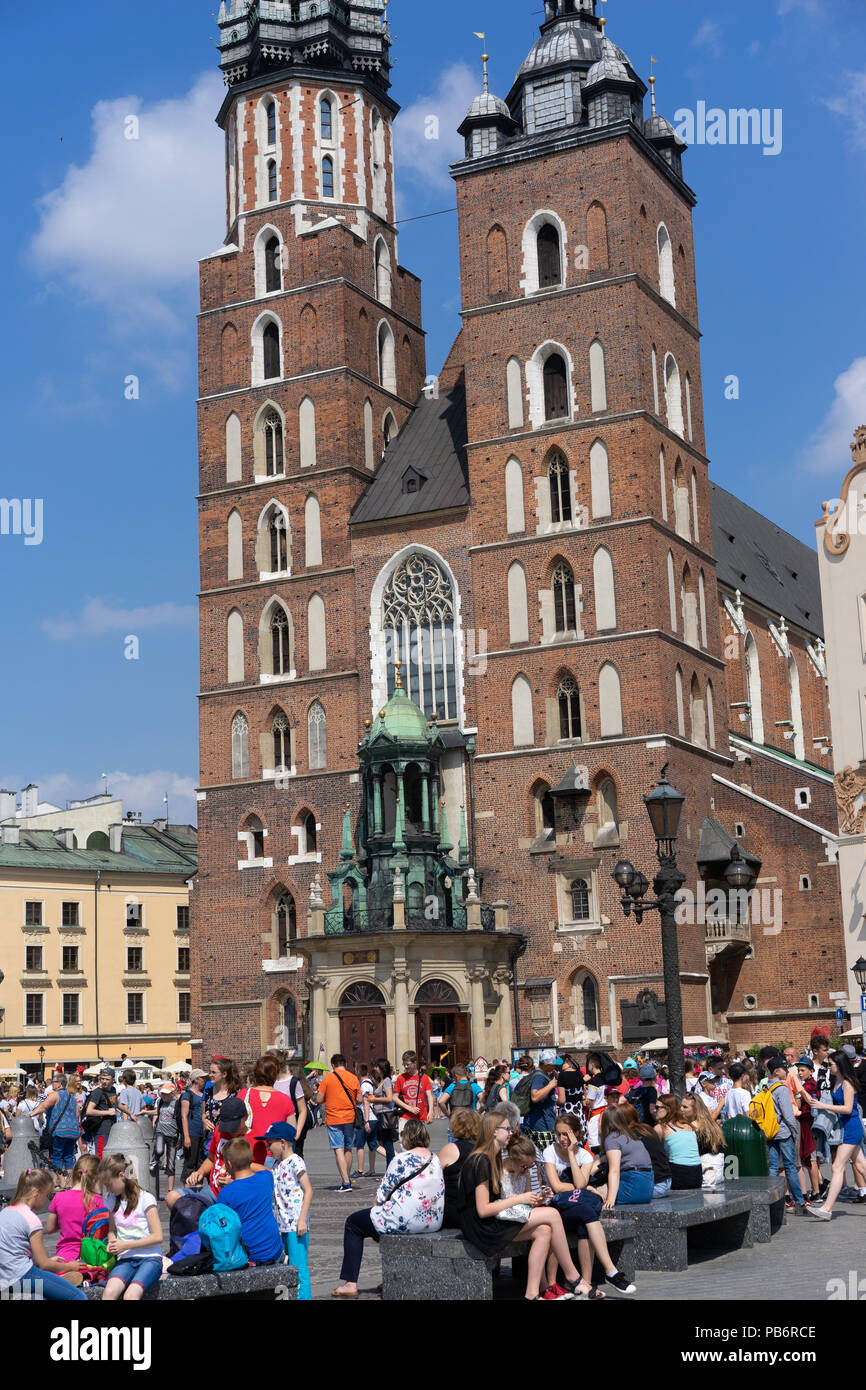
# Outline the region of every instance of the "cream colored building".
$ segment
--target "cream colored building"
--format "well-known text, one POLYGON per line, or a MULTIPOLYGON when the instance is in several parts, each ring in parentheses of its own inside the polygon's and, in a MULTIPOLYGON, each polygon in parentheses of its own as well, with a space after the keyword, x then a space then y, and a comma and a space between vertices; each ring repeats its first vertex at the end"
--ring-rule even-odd
POLYGON ((860 1014, 860 994, 851 971, 853 963, 866 953, 866 426, 858 427, 852 449, 853 465, 843 481, 838 502, 824 504, 824 515, 817 523, 819 566, 826 636, 826 660, 832 732, 832 751, 839 819, 839 862, 849 997, 846 1009, 856 1021, 860 1014))
MULTIPOLYGON (((121 822, 106 826, 106 848, 84 848, 76 843, 76 808, 68 809, 63 829, 32 829, 7 821, 0 830, 0 1067, 37 1071, 62 1063, 67 1070, 102 1059, 114 1063, 123 1055, 164 1066, 188 1055, 190 1031, 189 884, 197 869, 197 839, 195 827, 121 822)), ((94 834, 92 810, 84 808, 84 842, 94 834)))

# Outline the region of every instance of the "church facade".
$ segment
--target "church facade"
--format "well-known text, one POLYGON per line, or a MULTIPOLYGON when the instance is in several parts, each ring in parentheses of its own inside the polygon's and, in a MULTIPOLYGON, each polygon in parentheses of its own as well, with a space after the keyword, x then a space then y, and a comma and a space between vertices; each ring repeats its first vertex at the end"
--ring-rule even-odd
POLYGON ((418 279, 400 263, 395 215, 390 33, 380 0, 248 5, 224 0, 219 15, 226 163, 227 238, 201 265, 200 370, 201 636, 199 874, 192 898, 194 1026, 204 1049, 250 1058, 278 1037, 311 1056, 342 1049, 355 1059, 416 1046, 426 1061, 497 1055, 532 1045, 631 1047, 665 1032, 659 923, 624 917, 611 870, 626 857, 651 877, 656 848, 643 802, 663 766, 685 798, 678 851, 688 893, 679 937, 685 1035, 746 1041, 807 1036, 816 1022, 830 1027, 845 984, 838 884, 837 833, 817 569, 812 553, 709 480, 704 429, 691 191, 683 176, 683 146, 622 50, 606 37, 594 0, 546 0, 542 31, 504 100, 484 86, 461 126, 466 156, 455 165, 463 325, 438 376, 427 375, 418 279), (759 878, 749 908, 705 909, 737 844, 759 878))

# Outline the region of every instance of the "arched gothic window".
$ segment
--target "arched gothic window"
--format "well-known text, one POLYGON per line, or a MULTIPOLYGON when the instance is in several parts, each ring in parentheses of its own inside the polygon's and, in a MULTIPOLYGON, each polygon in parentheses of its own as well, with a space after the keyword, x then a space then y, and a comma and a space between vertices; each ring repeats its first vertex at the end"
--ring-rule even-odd
POLYGON ((287 1051, 294 1052, 299 1048, 297 1005, 293 996, 289 995, 284 1001, 282 1009, 285 1045, 287 1051))
POLYGON ((326 718, 324 709, 320 702, 316 700, 310 708, 308 716, 308 760, 310 769, 320 769, 327 767, 326 718))
POLYGON ((539 289, 559 286, 562 282, 562 261, 559 231, 553 224, 545 223, 539 230, 537 238, 537 247, 539 282, 539 289))
POLYGON ((561 560, 554 571, 552 582, 554 602, 555 632, 562 633, 576 630, 576 613, 573 572, 568 564, 561 560))
POLYGON ((272 147, 276 144, 277 134, 277 119, 276 106, 275 102, 271 100, 266 105, 266 135, 268 147, 272 147))
POLYGON ((322 197, 326 199, 333 199, 335 195, 334 172, 334 160, 329 156, 325 156, 322 161, 322 197))
POLYGON ((266 324, 263 333, 263 367, 265 380, 279 378, 281 374, 280 332, 279 326, 272 321, 266 324))
POLYGON ((568 416, 568 377, 566 363, 561 354, 554 352, 547 357, 543 369, 544 401, 545 420, 550 420, 568 416))
POLYGON ((562 453, 556 451, 552 456, 548 465, 548 473, 550 492, 551 523, 572 522, 572 514, 569 469, 567 461, 562 453))
POLYGON ((265 272, 265 288, 267 293, 282 290, 282 251, 279 238, 275 234, 266 240, 264 250, 265 272))
POLYGON ((274 574, 287 572, 289 567, 288 562, 288 545, 286 519, 282 511, 276 506, 272 509, 268 524, 270 555, 270 572, 274 574))
POLYGON ((450 580, 433 558, 416 552, 406 557, 393 572, 384 590, 382 626, 387 645, 389 699, 395 688, 395 661, 402 661, 402 680, 407 693, 429 717, 435 711, 440 719, 453 719, 458 713, 454 627, 455 623, 454 596, 450 580))
POLYGON ((572 921, 586 921, 590 919, 590 892, 587 880, 583 878, 577 878, 571 882, 569 892, 571 901, 572 921))
POLYGON ((560 725, 560 739, 565 740, 573 740, 582 738, 579 686, 571 675, 567 675, 560 681, 557 693, 560 725))
POLYGON ((572 1002, 576 1032, 581 1032, 597 1037, 599 1033, 599 1010, 598 989, 595 979, 587 972, 580 972, 575 976, 572 986, 572 1002))
POLYGON ((291 726, 288 719, 284 713, 281 711, 275 715, 273 722, 274 760, 274 768, 277 773, 288 773, 293 765, 291 726))
POLYGON ((231 728, 232 750, 232 778, 249 778, 249 734, 247 721, 243 713, 237 713, 233 719, 231 728))
MULTIPOLYGON (((297 940, 297 917, 295 901, 291 893, 286 892, 279 899, 276 907, 278 955, 282 959, 290 954, 289 945, 297 940)), ((290 1041, 290 1046, 296 1046, 296 1013, 295 1016, 295 1041, 293 1045, 290 1041)), ((290 1001, 294 1007, 294 1000, 286 1000, 287 1005, 290 1001)))
POLYGON ((270 477, 280 475, 285 472, 284 453, 284 440, 282 419, 276 411, 272 411, 261 420, 258 427, 263 437, 264 443, 265 474, 270 477))
POLYGON ((286 612, 277 604, 272 614, 270 623, 272 647, 272 671, 273 675, 288 674, 291 669, 291 645, 288 618, 286 612))
POLYGON ((268 202, 275 203, 278 199, 278 179, 277 164, 275 160, 269 160, 267 166, 268 196, 268 202))
POLYGON ((333 109, 331 100, 328 98, 324 98, 321 103, 320 110, 320 138, 325 141, 331 141, 333 138, 333 109))

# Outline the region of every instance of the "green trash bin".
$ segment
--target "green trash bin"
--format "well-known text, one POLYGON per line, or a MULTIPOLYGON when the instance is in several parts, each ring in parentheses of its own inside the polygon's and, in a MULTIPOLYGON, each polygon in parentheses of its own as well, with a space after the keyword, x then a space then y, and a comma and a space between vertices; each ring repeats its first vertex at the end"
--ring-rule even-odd
MULTIPOLYGON (((768 1163, 767 1142, 763 1132, 746 1114, 727 1119, 722 1126, 726 1141, 726 1156, 735 1158, 737 1165, 735 1171, 738 1177, 765 1177, 769 1175, 768 1163)), ((730 1167, 726 1162, 726 1176, 730 1175, 730 1167)))

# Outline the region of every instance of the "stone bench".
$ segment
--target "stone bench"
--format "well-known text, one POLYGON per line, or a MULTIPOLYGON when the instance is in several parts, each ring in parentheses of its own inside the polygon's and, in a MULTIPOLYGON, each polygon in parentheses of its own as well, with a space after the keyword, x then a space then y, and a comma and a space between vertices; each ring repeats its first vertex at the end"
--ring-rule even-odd
MULTIPOLYGON (((298 1301, 298 1273, 296 1267, 284 1265, 251 1267, 227 1273, 214 1273, 187 1277, 167 1275, 154 1288, 146 1293, 143 1301, 177 1301, 218 1300, 298 1301)), ((86 1290, 88 1299, 94 1301, 102 1301, 102 1287, 86 1290)))
POLYGON ((635 1223, 634 1260, 636 1270, 685 1271, 689 1264, 689 1251, 706 1250, 726 1251, 751 1247, 756 1243, 767 1243, 784 1222, 785 1177, 749 1178, 725 1183, 717 1192, 692 1191, 672 1193, 647 1205, 626 1205, 616 1208, 615 1218, 631 1218, 635 1223))
MULTIPOLYGON (((525 1242, 510 1243, 496 1258, 486 1257, 466 1240, 458 1230, 444 1230, 426 1235, 383 1235, 380 1240, 384 1301, 493 1301, 493 1271, 499 1260, 526 1261, 528 1248, 525 1242)), ((627 1277, 633 1278, 634 1260, 631 1251, 637 1228, 632 1219, 615 1217, 605 1222, 605 1232, 612 1259, 627 1277)), ((570 1233, 569 1246, 576 1251, 577 1237, 570 1233)))

